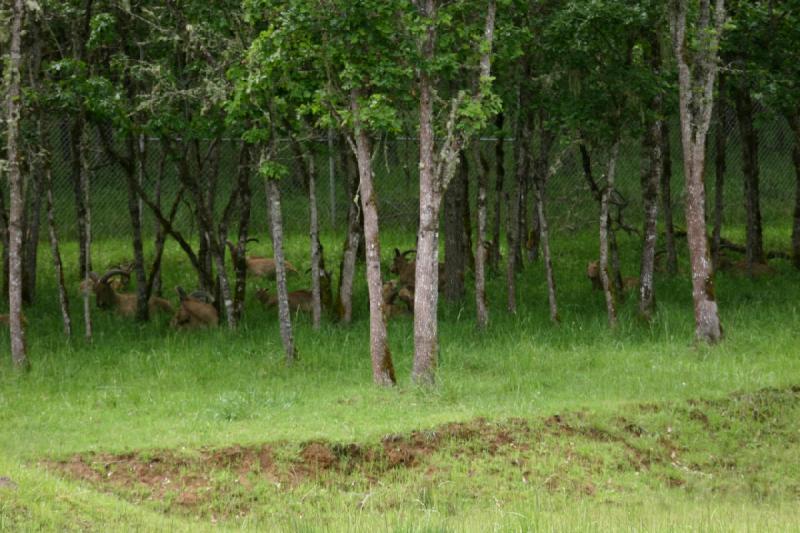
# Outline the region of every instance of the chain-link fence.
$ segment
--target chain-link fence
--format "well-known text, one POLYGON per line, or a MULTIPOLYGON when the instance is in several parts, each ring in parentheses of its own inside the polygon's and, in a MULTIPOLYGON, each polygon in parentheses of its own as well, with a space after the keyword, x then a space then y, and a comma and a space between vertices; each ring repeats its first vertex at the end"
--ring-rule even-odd
MULTIPOLYGON (((415 231, 418 211, 418 142, 412 138, 381 139, 374 151, 374 167, 382 229, 415 231)), ((790 227, 796 187, 795 171, 792 161, 792 132, 780 117, 770 117, 758 122, 761 208, 764 227, 790 227)), ((88 139, 92 238, 99 240, 129 235, 131 226, 124 169, 107 154, 96 130, 92 129, 88 139)), ((552 150, 553 159, 563 150, 561 166, 548 183, 548 211, 553 231, 576 231, 596 226, 599 208, 588 187, 578 146, 572 145, 565 150, 557 146, 552 150)), ((326 139, 304 143, 313 150, 320 218, 323 231, 344 229, 348 207, 348 173, 357 172, 345 143, 326 139)), ((77 222, 69 122, 54 122, 50 127, 56 218, 61 237, 67 241, 77 239, 77 222)), ((233 139, 212 143, 199 143, 193 166, 203 180, 213 180, 215 212, 221 213, 236 185, 241 144, 233 139)), ((277 156, 290 169, 282 184, 284 218, 287 234, 308 232, 307 161, 290 142, 282 142, 277 156)), ((142 139, 144 167, 138 178, 151 199, 168 212, 180 188, 176 162, 168 157, 159 139, 142 139)), ((726 120, 727 160, 724 223, 729 226, 742 226, 745 220, 742 144, 736 120, 726 120)), ((629 138, 623 141, 617 166, 616 189, 627 203, 625 217, 627 222, 638 226, 641 221, 641 179, 643 154, 641 139, 629 138)), ((494 205, 497 143, 504 143, 505 195, 515 187, 514 139, 483 138, 476 141, 492 169, 488 180, 490 215, 494 205)), ((675 120, 671 127, 672 197, 677 225, 683 225, 683 176, 678 124, 675 120)), ((252 201, 252 228, 262 233, 266 228, 266 205, 263 182, 251 167, 252 201)), ((189 237, 196 237, 197 225, 189 195, 185 193, 176 212, 174 227, 189 237)), ((709 220, 714 196, 715 126, 709 136, 706 179, 709 220)), ((476 172, 481 168, 471 149, 468 163, 470 178, 470 196, 474 204, 476 172)), ((148 206, 143 206, 143 227, 146 235, 154 235, 158 223, 148 206)), ((592 149, 594 175, 602 178, 607 150, 592 149)), ((237 217, 233 217, 231 227, 234 231, 237 217)))

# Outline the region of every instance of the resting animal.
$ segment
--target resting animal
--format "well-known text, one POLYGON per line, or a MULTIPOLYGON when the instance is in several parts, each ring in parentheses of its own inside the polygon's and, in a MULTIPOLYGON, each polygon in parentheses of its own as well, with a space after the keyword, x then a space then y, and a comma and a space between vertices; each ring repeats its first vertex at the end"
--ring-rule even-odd
MULTIPOLYGON (((394 248, 395 253, 393 262, 390 268, 390 272, 397 275, 401 285, 414 289, 415 285, 416 261, 407 259, 407 255, 416 251, 412 249, 401 253, 399 249, 394 248)), ((438 263, 438 285, 440 291, 444 286, 444 278, 445 268, 444 263, 438 263)))
MULTIPOLYGON (((137 295, 133 293, 119 293, 113 289, 110 279, 115 276, 129 274, 123 269, 113 269, 100 276, 93 272, 89 274, 89 279, 81 283, 82 290, 92 290, 95 295, 97 307, 101 309, 110 309, 125 317, 134 317, 137 309, 137 295)), ((173 307, 168 300, 153 295, 149 300, 149 312, 153 314, 159 312, 173 313, 173 307)))
POLYGON ((196 291, 189 295, 180 287, 176 287, 180 302, 178 309, 170 322, 170 326, 177 329, 193 329, 212 326, 217 326, 219 321, 218 313, 215 307, 207 302, 214 301, 212 297, 203 291, 196 291))
MULTIPOLYGON (((276 264, 275 259, 256 256, 245 256, 245 260, 248 275, 256 277, 262 277, 274 279, 276 275, 276 264)), ((238 248, 230 241, 226 241, 231 254, 234 265, 238 262, 238 248)), ((287 273, 298 273, 297 269, 288 261, 284 261, 284 265, 287 273)))
MULTIPOLYGON (((313 298, 311 290, 304 289, 288 292, 288 300, 290 311, 294 313, 299 312, 312 312, 313 306, 313 298)), ((321 304, 323 309, 330 309, 332 302, 330 273, 322 270, 320 278, 320 292, 321 304)), ((256 291, 255 297, 266 307, 271 308, 278 305, 278 299, 277 295, 272 294, 265 288, 261 288, 256 291)))

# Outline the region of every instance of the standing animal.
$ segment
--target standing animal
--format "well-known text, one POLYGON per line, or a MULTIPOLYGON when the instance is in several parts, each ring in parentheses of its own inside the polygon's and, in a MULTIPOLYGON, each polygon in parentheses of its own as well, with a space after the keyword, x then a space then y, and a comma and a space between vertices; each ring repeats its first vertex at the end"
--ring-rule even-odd
POLYGON ((213 301, 212 297, 203 291, 195 291, 191 295, 186 293, 184 289, 180 287, 176 287, 180 302, 179 306, 170 323, 170 326, 177 329, 193 329, 218 325, 219 319, 217 309, 208 301, 213 301))
MULTIPOLYGON (((289 307, 292 313, 301 312, 312 312, 313 304, 312 290, 303 289, 289 292, 288 297, 289 307)), ((332 305, 331 278, 330 272, 322 270, 320 278, 320 292, 321 304, 323 309, 330 309, 332 305)), ((277 306, 278 302, 277 295, 272 294, 265 288, 261 288, 256 291, 255 297, 266 307, 271 308, 277 306)))
MULTIPOLYGON (((276 263, 274 259, 270 258, 255 256, 245 256, 245 262, 247 266, 247 271, 248 275, 256 277, 262 277, 274 279, 276 274, 276 263)), ((234 265, 238 260, 238 253, 237 248, 230 240, 226 241, 230 251, 234 265)), ((284 261, 284 265, 286 269, 287 273, 298 273, 297 269, 288 261, 284 261)), ((255 239, 248 239, 248 241, 255 241, 255 239)))
MULTIPOLYGON (((94 272, 90 272, 88 283, 86 279, 81 284, 81 289, 85 291, 90 290, 94 292, 97 307, 101 309, 110 309, 125 317, 134 317, 137 310, 137 295, 133 293, 120 293, 114 290, 111 280, 114 276, 121 276, 130 275, 127 271, 120 269, 112 269, 100 276, 94 272)), ((160 312, 173 313, 173 307, 168 300, 153 295, 148 302, 150 314, 160 312)))
MULTIPOLYGON (((390 268, 390 272, 397 275, 401 285, 413 289, 415 286, 415 280, 416 264, 415 260, 408 260, 407 256, 417 251, 413 249, 401 253, 399 249, 395 248, 394 251, 395 253, 393 262, 390 268)), ((443 290, 444 284, 445 264, 440 262, 438 265, 438 276, 439 280, 438 284, 439 290, 443 290)))

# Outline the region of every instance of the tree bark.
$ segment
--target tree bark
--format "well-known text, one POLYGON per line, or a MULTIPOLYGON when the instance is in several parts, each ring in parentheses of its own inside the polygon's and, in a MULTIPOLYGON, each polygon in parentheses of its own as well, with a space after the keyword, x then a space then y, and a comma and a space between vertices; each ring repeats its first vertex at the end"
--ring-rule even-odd
POLYGON ((724 206, 724 186, 727 162, 727 108, 724 93, 724 76, 720 76, 718 83, 718 100, 717 117, 715 133, 715 198, 714 221, 712 236, 712 262, 715 270, 720 267, 721 238, 724 206))
MULTIPOLYGON (((346 170, 348 184, 348 204, 347 233, 344 245, 340 269, 337 312, 339 319, 344 323, 349 324, 352 320, 352 296, 357 257, 361 235, 361 212, 359 206, 359 178, 350 171, 349 165, 344 164, 342 169, 346 170)), ((348 157, 345 162, 349 161, 348 157)))
POLYGON ((276 180, 267 178, 265 182, 273 247, 273 251, 276 267, 276 279, 278 303, 278 312, 281 336, 286 358, 286 364, 292 365, 298 357, 294 345, 286 279, 286 272, 283 249, 283 234, 280 189, 276 180))
POLYGON ((800 269, 800 110, 786 115, 794 135, 794 144, 792 154, 796 178, 795 207, 794 205, 793 222, 791 245, 792 251, 791 255, 793 264, 796 269, 800 269))
POLYGON ((246 244, 248 240, 252 198, 250 183, 250 146, 247 142, 240 145, 239 161, 237 175, 240 208, 236 259, 234 263, 235 277, 235 282, 233 312, 237 322, 241 320, 243 316, 246 292, 247 271, 246 256, 246 244))
POLYGON ((50 154, 49 150, 45 152, 45 159, 43 166, 45 180, 46 196, 46 204, 49 238, 58 291, 59 301, 65 336, 70 337, 72 333, 72 323, 70 315, 68 292, 66 288, 64 280, 63 265, 61 257, 54 212, 53 183, 50 162, 50 154))
POLYGON ((542 119, 539 152, 536 163, 536 169, 533 182, 536 225, 539 241, 536 250, 540 246, 545 268, 548 291, 548 302, 550 314, 550 318, 553 323, 558 323, 560 319, 557 300, 557 291, 549 239, 549 227, 546 214, 547 202, 547 183, 560 165, 561 156, 552 166, 549 165, 550 155, 556 137, 554 133, 546 127, 542 119))
POLYGON ((388 342, 388 337, 383 306, 379 232, 378 203, 373 184, 373 175, 370 140, 360 121, 359 93, 355 89, 351 93, 351 108, 354 119, 354 135, 356 156, 358 165, 362 207, 363 211, 366 258, 366 272, 370 306, 370 346, 373 380, 377 386, 391 386, 396 383, 395 374, 388 342))
POLYGON ((468 170, 462 154, 462 159, 459 174, 444 194, 445 210, 445 272, 444 294, 447 301, 454 303, 463 299, 465 294, 464 278, 466 267, 466 243, 464 221, 465 206, 463 200, 464 191, 468 180, 468 170))
POLYGON ((320 267, 321 253, 319 235, 319 225, 316 192, 316 172, 314 162, 314 153, 308 153, 308 184, 309 206, 310 228, 310 242, 312 289, 312 319, 313 329, 319 330, 321 323, 322 308, 321 304, 320 281, 321 271, 320 267))
POLYGON ((752 98, 749 87, 740 87, 735 92, 735 100, 739 129, 742 142, 742 156, 744 183, 745 205, 747 221, 746 236, 746 258, 749 275, 753 275, 753 265, 765 262, 761 213, 760 208, 759 177, 759 143, 758 132, 754 124, 754 112, 752 98))
POLYGON ((609 327, 613 328, 617 327, 616 293, 616 289, 609 273, 609 259, 610 199, 614 189, 614 181, 619 148, 619 140, 617 140, 612 147, 609 159, 606 180, 606 185, 602 192, 600 214, 600 233, 599 237, 600 247, 599 260, 600 276, 606 303, 609 327))
MULTIPOLYGON (((80 129, 80 137, 78 141, 77 152, 79 167, 78 190, 81 194, 79 212, 79 227, 83 226, 82 239, 80 243, 81 262, 82 268, 87 269, 82 272, 82 277, 87 286, 90 282, 91 258, 91 220, 90 197, 90 180, 89 163, 87 155, 87 134, 83 116, 79 120, 82 125, 80 129)), ((91 316, 90 297, 89 291, 83 291, 84 332, 86 339, 91 341, 93 337, 93 332, 91 316)))
POLYGON ((14 366, 19 369, 29 369, 22 309, 22 229, 24 214, 24 202, 22 186, 22 177, 19 165, 19 143, 21 96, 21 79, 20 75, 21 53, 21 40, 23 13, 23 0, 14 0, 11 23, 11 39, 9 53, 9 64, 7 77, 6 114, 7 144, 7 159, 10 194, 9 235, 9 318, 11 353, 14 366))
POLYGON ((698 20, 697 34, 705 37, 698 49, 691 53, 692 66, 688 62, 686 43, 687 0, 678 0, 670 20, 675 56, 678 64, 679 84, 679 102, 686 185, 686 203, 687 237, 690 255, 695 322, 695 336, 698 341, 714 343, 722 339, 722 331, 713 284, 713 268, 710 261, 706 232, 704 172, 706 139, 713 107, 713 90, 717 69, 717 49, 725 18, 724 0, 716 0, 714 12, 714 29, 710 28, 711 18, 709 1, 702 2, 698 20))
POLYGON ((528 171, 528 154, 530 138, 530 134, 526 118, 520 117, 521 125, 518 129, 519 134, 516 141, 516 189, 512 199, 509 203, 507 232, 508 252, 506 267, 507 297, 507 310, 511 313, 516 313, 516 275, 520 261, 518 257, 520 250, 519 242, 520 238, 519 234, 521 225, 519 221, 525 177, 528 171))
POLYGON ((489 257, 489 264, 493 270, 498 270, 500 262, 500 245, 502 217, 502 206, 504 202, 504 195, 503 190, 504 186, 505 166, 505 153, 504 116, 502 112, 497 115, 495 123, 498 133, 497 139, 495 145, 495 184, 493 236, 492 240, 491 253, 489 257))
POLYGON ((481 155, 480 141, 474 142, 475 160, 480 161, 481 165, 477 172, 477 200, 476 204, 477 214, 477 249, 475 255, 475 287, 476 309, 476 321, 479 329, 487 329, 489 322, 489 314, 486 300, 485 277, 487 258, 487 203, 486 198, 489 169, 488 162, 481 155))
POLYGON ((141 158, 141 154, 134 145, 135 139, 129 134, 126 143, 128 148, 129 166, 125 168, 127 181, 128 201, 128 207, 132 232, 132 243, 134 255, 134 269, 137 285, 137 307, 136 318, 140 321, 147 321, 149 317, 149 300, 147 287, 148 283, 145 267, 141 221, 140 200, 137 196, 133 182, 139 180, 135 167, 145 165, 141 158))
POLYGON ((673 276, 677 274, 677 249, 675 235, 671 193, 672 164, 670 131, 668 123, 665 119, 661 124, 662 156, 662 166, 660 189, 661 187, 661 198, 662 208, 664 215, 666 258, 666 269, 668 273, 673 276))
MULTIPOLYGON (((37 280, 38 254, 38 246, 39 242, 42 200, 44 196, 43 183, 42 157, 40 153, 31 156, 32 194, 30 205, 30 210, 24 232, 23 302, 31 305, 35 299, 37 280)), ((41 123, 37 117, 37 132, 41 132, 41 123)))
MULTIPOLYGON (((642 174, 641 180, 644 211, 643 236, 639 282, 639 313, 647 321, 651 320, 655 311, 654 274, 657 237, 658 205, 658 187, 661 180, 661 174, 663 166, 661 149, 662 145, 661 134, 662 130, 660 118, 650 120, 643 144, 645 165, 642 174)), ((661 96, 654 98, 653 109, 659 110, 661 106, 661 96)))

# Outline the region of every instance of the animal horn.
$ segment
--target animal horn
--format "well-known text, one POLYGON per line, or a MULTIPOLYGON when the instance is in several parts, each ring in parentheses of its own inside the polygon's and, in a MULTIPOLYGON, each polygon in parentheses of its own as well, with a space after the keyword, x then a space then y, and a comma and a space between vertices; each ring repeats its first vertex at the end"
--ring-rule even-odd
POLYGON ((416 253, 416 249, 410 249, 408 250, 407 250, 401 254, 404 257, 411 253, 416 253))
POLYGON ((100 283, 107 283, 110 278, 116 275, 121 275, 129 277, 131 272, 122 269, 116 268, 118 269, 112 269, 103 274, 98 281, 100 283))
POLYGON ((187 299, 187 295, 185 291, 182 287, 178 286, 176 286, 176 291, 179 297, 179 301, 183 301, 187 299))

